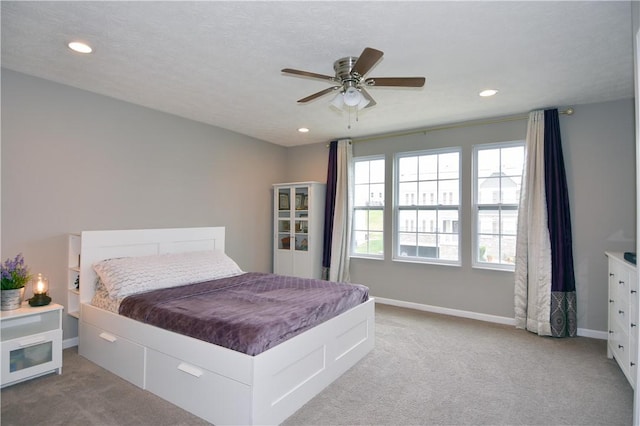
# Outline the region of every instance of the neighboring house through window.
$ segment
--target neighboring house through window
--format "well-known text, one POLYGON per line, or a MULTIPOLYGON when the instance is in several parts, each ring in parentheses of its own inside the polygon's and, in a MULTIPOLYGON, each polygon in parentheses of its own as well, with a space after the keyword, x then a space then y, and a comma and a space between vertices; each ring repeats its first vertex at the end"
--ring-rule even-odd
POLYGON ((524 141, 480 145, 475 146, 473 154, 474 174, 474 201, 473 205, 474 227, 473 265, 498 269, 513 270, 515 263, 515 253, 517 228, 518 208, 521 188, 524 157, 524 141))
POLYGON ((459 250, 460 186, 460 148, 434 150, 396 154, 396 173, 394 185, 396 200, 394 207, 396 227, 394 233, 395 239, 394 258, 403 260, 426 261, 441 263, 459 264, 459 250))

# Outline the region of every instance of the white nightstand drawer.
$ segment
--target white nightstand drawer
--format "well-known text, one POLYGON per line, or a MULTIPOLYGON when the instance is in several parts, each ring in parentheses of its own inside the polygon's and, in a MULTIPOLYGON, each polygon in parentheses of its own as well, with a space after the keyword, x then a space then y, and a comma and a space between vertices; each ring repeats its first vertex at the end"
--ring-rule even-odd
POLYGON ((62 334, 62 330, 54 330, 47 332, 29 335, 2 342, 2 346, 1 353, 2 357, 1 366, 2 386, 13 384, 17 382, 51 372, 58 371, 62 366, 62 350, 61 346, 62 334))

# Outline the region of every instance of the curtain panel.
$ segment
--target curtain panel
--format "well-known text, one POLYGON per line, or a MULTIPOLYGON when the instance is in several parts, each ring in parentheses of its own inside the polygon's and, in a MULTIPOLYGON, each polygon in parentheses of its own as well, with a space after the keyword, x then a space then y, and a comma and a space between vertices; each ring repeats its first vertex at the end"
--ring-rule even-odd
POLYGON ((331 261, 331 253, 332 237, 334 218, 335 199, 337 180, 337 155, 338 141, 332 141, 329 146, 329 154, 326 189, 325 212, 323 246, 322 275, 322 279, 328 280, 331 261))
POLYGON ((353 179, 352 149, 351 140, 345 139, 331 142, 327 181, 327 195, 325 207, 325 231, 323 261, 323 277, 331 281, 346 282, 350 281, 349 266, 350 262, 349 253, 351 242, 353 191, 352 187, 353 179))
POLYGON ((529 116, 525 150, 525 161, 518 217, 516 252, 514 302, 516 326, 541 335, 560 337, 577 335, 575 282, 573 264, 569 202, 563 158, 557 109, 543 111, 532 111, 529 116))

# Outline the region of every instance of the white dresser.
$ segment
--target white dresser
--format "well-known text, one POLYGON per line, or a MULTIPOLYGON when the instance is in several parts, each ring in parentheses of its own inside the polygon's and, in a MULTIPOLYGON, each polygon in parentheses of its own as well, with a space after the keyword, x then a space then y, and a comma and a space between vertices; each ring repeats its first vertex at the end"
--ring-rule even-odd
POLYGON ((637 266, 625 260, 622 252, 606 252, 608 259, 609 278, 608 291, 608 333, 607 356, 611 358, 615 358, 631 385, 635 390, 636 378, 638 343, 638 293, 637 266))

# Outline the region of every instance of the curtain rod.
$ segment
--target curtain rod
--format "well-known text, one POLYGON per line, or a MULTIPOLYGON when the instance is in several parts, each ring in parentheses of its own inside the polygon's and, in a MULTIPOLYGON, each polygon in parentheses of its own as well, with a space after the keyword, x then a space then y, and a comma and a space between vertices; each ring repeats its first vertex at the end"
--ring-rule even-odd
MULTIPOLYGON (((413 130, 405 132, 393 133, 357 139, 352 139, 353 143, 369 141, 393 137, 404 136, 441 130, 460 128, 482 125, 523 120, 528 119, 529 114, 520 114, 522 115, 517 115, 499 118, 474 121, 470 121, 446 125, 436 126, 419 130, 413 130)), ((565 110, 559 111, 559 114, 571 115, 575 112, 571 106, 565 110)))

